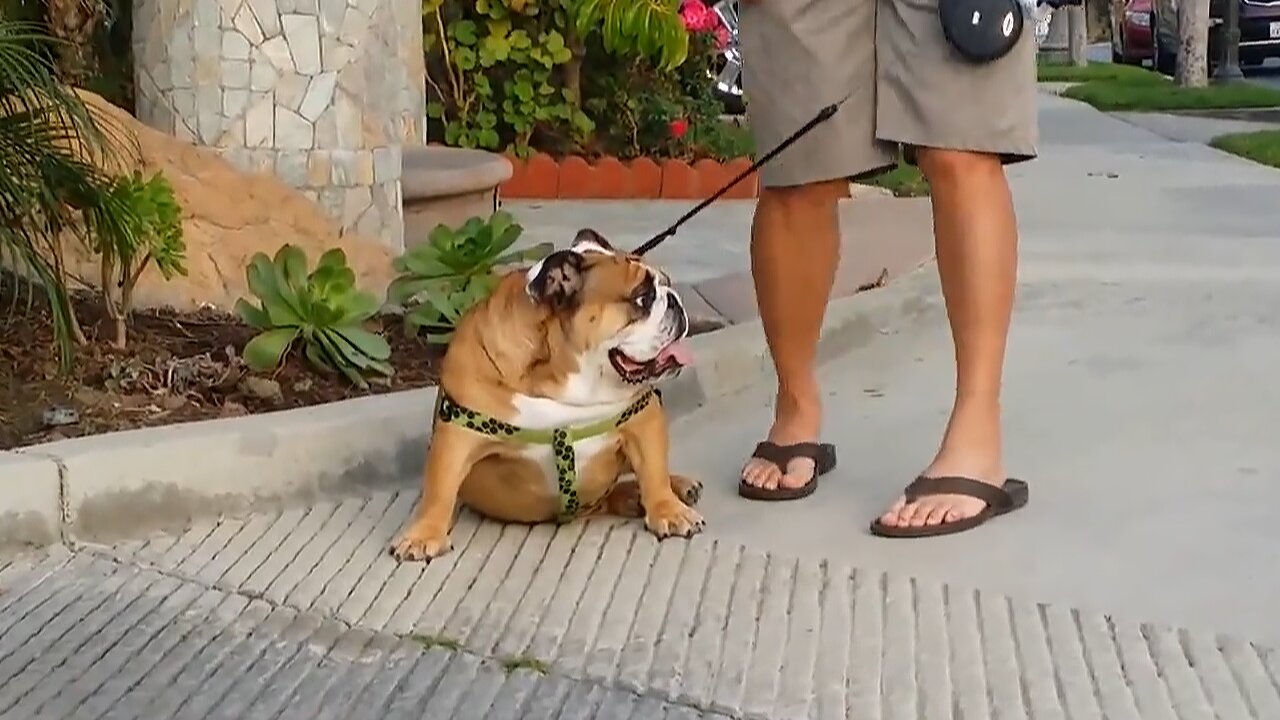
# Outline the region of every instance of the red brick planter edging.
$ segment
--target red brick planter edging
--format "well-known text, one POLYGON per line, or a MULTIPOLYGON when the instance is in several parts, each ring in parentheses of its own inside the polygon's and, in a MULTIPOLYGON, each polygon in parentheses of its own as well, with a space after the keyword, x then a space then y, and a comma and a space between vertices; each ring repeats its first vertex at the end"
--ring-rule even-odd
MULTIPOLYGON (((540 153, 526 160, 511 158, 514 175, 500 186, 502 198, 514 199, 705 199, 751 165, 751 159, 740 158, 724 163, 708 159, 701 159, 691 164, 680 160, 666 160, 659 162, 644 158, 624 162, 610 156, 592 163, 577 155, 559 159, 540 153)), ((754 199, 758 192, 758 178, 752 174, 723 197, 733 199, 754 199)))

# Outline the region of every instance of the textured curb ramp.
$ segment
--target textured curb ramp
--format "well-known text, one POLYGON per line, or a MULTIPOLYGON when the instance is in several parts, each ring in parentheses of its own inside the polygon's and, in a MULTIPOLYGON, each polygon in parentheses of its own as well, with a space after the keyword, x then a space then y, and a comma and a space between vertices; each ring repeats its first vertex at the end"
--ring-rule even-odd
POLYGON ((454 533, 455 552, 429 565, 394 563, 384 549, 411 512, 417 496, 408 490, 199 525, 184 533, 117 545, 0 560, 0 718, 488 718, 570 718, 987 719, 1153 718, 1175 720, 1280 719, 1280 653, 1241 640, 1122 621, 1052 605, 1039 605, 825 562, 770 555, 706 538, 658 543, 634 523, 603 519, 564 526, 501 526, 464 515, 454 533))

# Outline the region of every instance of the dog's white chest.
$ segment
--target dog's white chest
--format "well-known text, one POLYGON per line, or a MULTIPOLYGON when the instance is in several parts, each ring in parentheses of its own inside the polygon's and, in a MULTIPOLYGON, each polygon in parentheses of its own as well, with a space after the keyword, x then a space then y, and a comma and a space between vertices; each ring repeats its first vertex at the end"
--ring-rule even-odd
MULTIPOLYGON (((570 405, 546 398, 535 398, 517 395, 513 400, 518 413, 512 423, 521 428, 541 430, 576 427, 600 422, 616 417, 627 408, 629 401, 587 406, 570 405)), ((574 468, 579 471, 593 458, 617 440, 616 430, 572 442, 574 468)), ((546 478, 553 483, 558 479, 559 471, 553 446, 542 444, 533 444, 525 447, 521 452, 522 456, 540 465, 546 478)))
MULTIPOLYGON (((601 435, 572 443, 574 468, 575 472, 579 472, 589 461, 609 445, 616 437, 615 432, 601 435)), ((555 450, 551 445, 538 444, 528 446, 519 453, 524 457, 538 464, 546 478, 554 484, 559 480, 560 468, 557 464, 555 450)))

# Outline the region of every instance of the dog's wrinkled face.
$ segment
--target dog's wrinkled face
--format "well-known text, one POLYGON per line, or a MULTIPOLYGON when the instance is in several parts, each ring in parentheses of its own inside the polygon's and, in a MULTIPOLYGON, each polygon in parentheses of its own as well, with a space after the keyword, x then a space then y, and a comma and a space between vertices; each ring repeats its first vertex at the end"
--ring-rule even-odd
POLYGON ((665 273, 646 264, 638 257, 616 250, 596 232, 588 229, 580 231, 570 248, 553 253, 532 267, 526 275, 526 291, 533 300, 550 308, 563 324, 576 350, 585 357, 606 360, 621 382, 628 384, 647 384, 676 374, 691 362, 690 352, 680 343, 689 330, 689 320, 682 301, 665 273))

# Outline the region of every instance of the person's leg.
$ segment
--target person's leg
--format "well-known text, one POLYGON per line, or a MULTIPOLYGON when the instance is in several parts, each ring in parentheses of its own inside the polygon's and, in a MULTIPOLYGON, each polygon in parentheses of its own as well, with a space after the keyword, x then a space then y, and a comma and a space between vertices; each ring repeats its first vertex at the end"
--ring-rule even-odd
MULTIPOLYGON (((782 446, 818 440, 821 418, 820 392, 816 376, 817 342, 839 259, 838 199, 848 196, 848 181, 840 180, 795 186, 762 189, 756 208, 751 233, 751 268, 760 316, 777 375, 778 390, 774 421, 767 439, 782 446)), ((801 487, 813 479, 816 467, 812 458, 795 458, 783 469, 766 459, 751 458, 741 472, 747 484, 768 489, 801 487)))
MULTIPOLYGON (((1000 395, 1004 358, 1016 283, 1017 237, 1015 214, 1003 166, 997 155, 919 148, 917 160, 931 187, 937 264, 955 348, 956 392, 953 408, 941 445, 932 463, 922 474, 926 477, 961 476, 1000 486, 1005 480, 1001 444, 1000 395)), ((901 498, 880 520, 889 526, 921 526, 950 522, 976 515, 986 503, 970 496, 933 495, 908 503, 901 498)))
POLYGON ((937 264, 955 348, 956 388, 952 413, 934 458, 907 491, 914 500, 901 499, 871 525, 872 533, 901 537, 930 535, 973 527, 980 512, 1005 513, 1026 503, 1027 484, 1005 478, 1002 454, 1000 400, 1004 358, 1016 280, 1017 226, 1003 164, 1035 158, 1038 135, 1034 32, 1026 31, 1009 54, 989 62, 967 62, 949 45, 937 20, 937 0, 881 0, 877 17, 877 138, 912 149, 915 161, 930 182, 937 264))
POLYGON ((839 258, 838 201, 849 194, 847 178, 893 164, 893 149, 875 140, 875 0, 768 0, 740 5, 740 41, 745 57, 769 57, 769 62, 755 63, 745 75, 748 123, 760 153, 768 152, 806 124, 821 108, 849 94, 838 112, 760 169, 761 190, 752 227, 751 264, 759 311, 778 377, 778 401, 768 439, 774 452, 757 450, 742 468, 740 494, 758 499, 786 499, 788 492, 768 492, 783 488, 802 488, 812 481, 819 465, 828 466, 834 461, 834 449, 807 444, 818 440, 821 409, 815 371, 817 341, 839 258))

